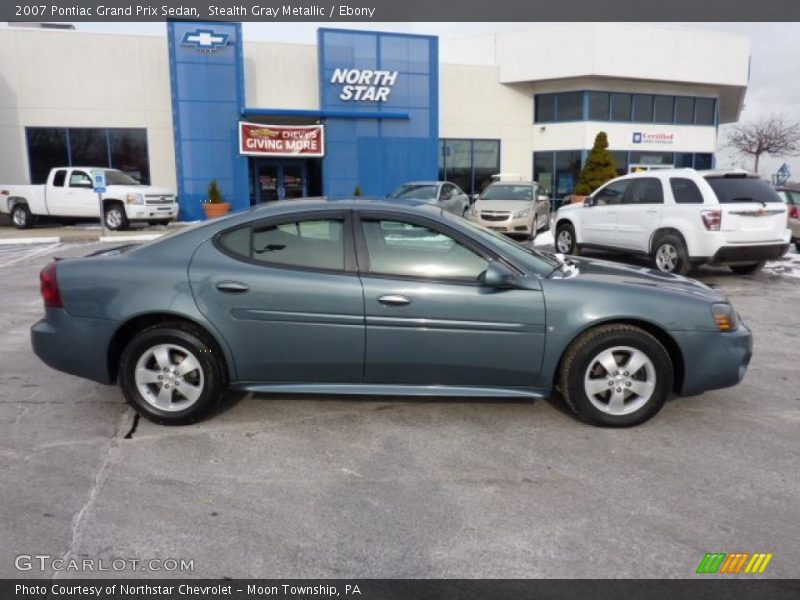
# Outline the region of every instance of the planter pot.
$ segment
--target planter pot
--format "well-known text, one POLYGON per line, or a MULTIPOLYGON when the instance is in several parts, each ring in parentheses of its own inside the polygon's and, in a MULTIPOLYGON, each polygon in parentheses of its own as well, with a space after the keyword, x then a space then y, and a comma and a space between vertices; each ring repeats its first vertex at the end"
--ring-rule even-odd
POLYGON ((211 219, 225 215, 230 212, 230 203, 226 202, 218 203, 209 203, 207 202, 202 204, 203 209, 205 213, 207 219, 211 219))
POLYGON ((583 203, 586 199, 589 196, 583 195, 574 195, 574 193, 571 197, 571 203, 583 203))

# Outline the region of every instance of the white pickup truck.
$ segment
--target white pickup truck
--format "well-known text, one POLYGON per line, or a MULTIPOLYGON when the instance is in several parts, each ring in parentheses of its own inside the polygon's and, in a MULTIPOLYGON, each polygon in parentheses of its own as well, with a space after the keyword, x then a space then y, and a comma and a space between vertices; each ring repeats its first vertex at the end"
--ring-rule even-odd
POLYGON ((104 224, 109 230, 124 230, 133 221, 148 222, 152 224, 165 224, 178 217, 178 205, 175 193, 165 188, 143 185, 119 170, 103 168, 81 167, 52 168, 48 176, 47 183, 42 185, 10 185, 0 184, 0 214, 10 214, 12 222, 19 229, 29 228, 39 220, 49 219, 67 221, 89 218, 99 218, 100 206, 97 193, 93 191, 92 171, 105 170, 106 191, 102 196, 104 224))

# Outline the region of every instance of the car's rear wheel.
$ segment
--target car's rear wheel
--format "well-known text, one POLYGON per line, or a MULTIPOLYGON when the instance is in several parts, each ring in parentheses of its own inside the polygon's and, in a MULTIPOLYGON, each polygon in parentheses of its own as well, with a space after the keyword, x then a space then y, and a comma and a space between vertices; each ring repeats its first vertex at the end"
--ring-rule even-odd
POLYGON ((27 205, 23 203, 18 203, 12 208, 11 217, 12 222, 17 229, 26 229, 31 227, 33 223, 33 218, 27 205))
POLYGON ((659 412, 671 392, 673 383, 673 366, 668 352, 654 336, 637 327, 619 324, 597 327, 580 336, 570 347, 564 357, 559 374, 559 388, 567 404, 582 421, 595 425, 611 427, 628 427, 643 423, 659 412))
POLYGON ((735 273, 739 275, 748 275, 756 273, 760 271, 765 265, 767 261, 758 261, 760 262, 746 264, 734 265, 729 265, 730 269, 735 273))
POLYGON ((118 202, 107 203, 104 210, 104 218, 105 226, 110 230, 114 231, 127 229, 129 222, 124 208, 122 204, 118 202))
POLYGON ((157 423, 178 425, 191 423, 200 419, 210 411, 224 392, 226 381, 224 366, 205 333, 195 327, 179 323, 171 323, 146 329, 136 336, 126 347, 121 357, 119 381, 126 399, 140 414, 157 423))
POLYGON ((568 223, 557 225, 555 244, 557 252, 564 254, 578 255, 580 252, 579 246, 577 245, 574 227, 568 223))
POLYGON ((658 270, 663 272, 684 275, 688 273, 691 267, 691 264, 685 244, 681 238, 677 235, 668 233, 662 235, 657 238, 653 246, 652 256, 653 266, 658 270))

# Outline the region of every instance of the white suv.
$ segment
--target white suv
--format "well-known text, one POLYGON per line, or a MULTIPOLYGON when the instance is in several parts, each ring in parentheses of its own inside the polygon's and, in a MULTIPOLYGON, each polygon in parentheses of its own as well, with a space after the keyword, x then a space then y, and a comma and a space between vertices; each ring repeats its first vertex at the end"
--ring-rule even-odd
POLYGON ((650 256, 654 267, 662 271, 684 274, 695 264, 726 264, 738 274, 758 272, 766 260, 778 259, 787 251, 790 241, 785 204, 767 182, 755 175, 742 171, 696 171, 692 169, 670 169, 634 173, 614 179, 597 190, 582 204, 573 204, 562 207, 557 211, 555 244, 558 252, 577 255, 583 247, 650 256))

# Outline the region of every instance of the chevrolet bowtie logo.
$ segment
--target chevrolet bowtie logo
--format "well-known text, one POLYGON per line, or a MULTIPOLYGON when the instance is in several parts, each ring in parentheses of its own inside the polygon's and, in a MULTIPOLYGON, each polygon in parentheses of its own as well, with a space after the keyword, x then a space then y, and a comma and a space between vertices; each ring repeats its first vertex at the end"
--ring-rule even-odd
POLYGON ((187 31, 184 36, 182 41, 182 45, 193 46, 203 51, 212 52, 219 48, 228 45, 229 35, 224 33, 217 33, 212 30, 201 29, 191 32, 187 31))

